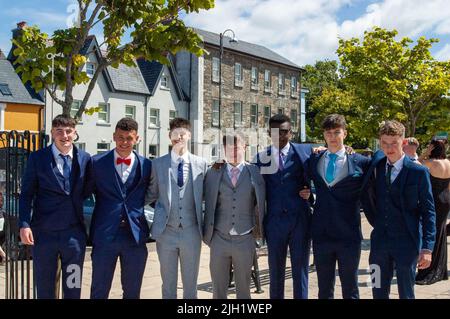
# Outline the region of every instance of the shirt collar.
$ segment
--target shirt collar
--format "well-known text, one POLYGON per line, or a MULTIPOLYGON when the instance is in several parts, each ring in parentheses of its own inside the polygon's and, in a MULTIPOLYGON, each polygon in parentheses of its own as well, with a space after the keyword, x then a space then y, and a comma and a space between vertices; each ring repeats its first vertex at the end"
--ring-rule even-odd
MULTIPOLYGON (((287 155, 290 149, 290 144, 289 142, 281 149, 281 153, 285 156, 287 155)), ((276 154, 278 154, 280 151, 277 147, 273 146, 273 150, 274 149, 276 154)))
POLYGON ((189 151, 187 151, 182 155, 181 156, 176 153, 172 150, 171 153, 171 158, 172 162, 179 164, 179 160, 181 157, 184 161, 184 163, 189 163, 189 151))
MULTIPOLYGON (((346 151, 344 146, 343 148, 338 151, 339 152, 333 153, 337 155, 337 158, 342 158, 346 155, 345 154, 346 151)), ((330 154, 332 153, 328 150, 327 149, 326 156, 329 157, 329 153, 330 154)))
POLYGON ((52 147, 52 152, 55 159, 59 158, 59 154, 67 155, 71 158, 69 159, 73 159, 73 145, 72 147, 68 153, 67 154, 63 154, 63 153, 59 151, 55 144, 53 142, 52 147))
MULTIPOLYGON (((239 170, 241 173, 245 165, 245 162, 242 162, 236 166, 239 170)), ((230 165, 232 164, 227 163, 227 169, 230 174, 231 174, 231 172, 234 166, 230 165)))
MULTIPOLYGON (((394 168, 396 171, 400 171, 402 168, 404 163, 404 159, 406 155, 404 154, 403 153, 402 157, 393 164, 394 168)), ((387 170, 387 165, 390 164, 388 158, 386 161, 386 168, 387 170)))

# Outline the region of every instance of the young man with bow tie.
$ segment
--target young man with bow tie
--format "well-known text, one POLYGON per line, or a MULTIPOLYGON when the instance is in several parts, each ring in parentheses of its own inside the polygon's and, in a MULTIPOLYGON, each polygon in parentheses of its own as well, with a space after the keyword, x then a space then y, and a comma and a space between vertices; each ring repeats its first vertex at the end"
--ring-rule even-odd
POLYGON ((152 169, 151 178, 146 197, 146 203, 155 203, 154 219, 151 230, 151 237, 156 240, 156 245, 160 266, 162 281, 162 299, 177 299, 178 262, 181 266, 181 277, 183 285, 183 299, 197 299, 197 281, 199 269, 203 219, 202 205, 203 195, 203 181, 206 174, 207 162, 203 159, 190 153, 188 147, 191 136, 190 130, 191 126, 188 120, 181 118, 175 118, 170 123, 170 130, 169 135, 172 145, 172 151, 168 154, 154 160, 152 169))
POLYGON ((53 119, 51 133, 53 142, 50 146, 30 154, 22 181, 21 192, 19 202, 20 237, 23 244, 33 246, 33 271, 37 292, 37 299, 55 299, 55 292, 58 258, 61 258, 63 291, 63 299, 79 299, 81 291, 81 280, 86 244, 86 234, 83 217, 83 204, 86 182, 90 167, 90 155, 74 146, 73 141, 76 135, 76 121, 68 116, 58 115, 53 119), (79 280, 75 280, 75 286, 68 278, 75 269, 74 265, 78 266, 78 271, 79 280))
POLYGON ((145 193, 150 180, 151 168, 151 161, 137 154, 133 149, 139 139, 138 132, 138 123, 130 118, 123 118, 117 123, 113 137, 117 147, 109 152, 92 157, 92 176, 90 176, 90 187, 95 196, 95 206, 92 218, 90 234, 93 243, 92 256, 92 268, 93 266, 91 293, 91 299, 104 299, 108 298, 118 257, 121 265, 121 280, 124 299, 135 299, 139 298, 148 253, 146 243, 149 236, 149 229, 144 215, 145 193))

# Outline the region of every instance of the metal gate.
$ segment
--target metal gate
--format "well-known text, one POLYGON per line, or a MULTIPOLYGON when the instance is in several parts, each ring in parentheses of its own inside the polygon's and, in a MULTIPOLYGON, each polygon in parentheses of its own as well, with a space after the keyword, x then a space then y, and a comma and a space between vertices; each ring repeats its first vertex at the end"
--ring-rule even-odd
POLYGON ((4 266, 4 275, 0 271, 0 276, 4 276, 0 282, 2 287, 4 283, 4 298, 9 299, 25 299, 35 298, 35 292, 32 273, 31 254, 31 250, 29 246, 23 245, 20 241, 19 234, 18 219, 19 197, 21 185, 21 179, 24 172, 29 154, 47 145, 48 137, 43 133, 31 133, 28 131, 21 132, 13 131, 2 131, 0 134, 0 188, 3 193, 4 203, 4 242, 2 246, 6 254, 6 261, 4 266))

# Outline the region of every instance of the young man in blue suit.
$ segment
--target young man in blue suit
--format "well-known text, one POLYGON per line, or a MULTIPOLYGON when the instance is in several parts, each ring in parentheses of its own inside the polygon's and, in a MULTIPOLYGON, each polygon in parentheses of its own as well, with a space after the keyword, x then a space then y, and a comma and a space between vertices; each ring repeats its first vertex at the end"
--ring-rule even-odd
POLYGON ((368 220, 374 229, 371 234, 371 248, 369 260, 373 273, 372 277, 373 285, 372 292, 375 299, 388 299, 394 268, 396 272, 398 289, 400 299, 411 299, 415 297, 414 290, 416 265, 420 270, 430 267, 436 231, 435 218, 435 211, 429 174, 426 167, 414 163, 406 156, 402 149, 405 133, 404 125, 396 121, 386 121, 379 130, 379 136, 381 148, 384 154, 376 153, 373 160, 367 176, 363 193, 364 209, 368 220))
POLYGON ((53 119, 51 133, 53 142, 50 146, 30 154, 22 181, 22 185, 19 203, 20 236, 22 243, 33 246, 33 272, 36 283, 38 299, 55 299, 55 292, 58 258, 61 258, 63 291, 63 298, 72 299, 80 299, 82 271, 85 253, 86 241, 86 234, 83 217, 83 204, 86 179, 90 165, 90 155, 74 146, 73 141, 76 135, 76 123, 74 119, 64 115, 58 115, 53 119))
POLYGON ((113 137, 117 147, 109 152, 92 157, 92 175, 90 179, 92 190, 95 195, 95 203, 90 232, 93 245, 92 254, 92 268, 93 266, 91 293, 91 299, 104 299, 108 298, 118 257, 121 265, 121 280, 124 299, 140 299, 140 291, 148 253, 146 243, 149 236, 149 229, 144 214, 144 207, 145 193, 150 179, 151 169, 151 161, 137 154, 133 149, 139 139, 138 133, 138 123, 130 118, 123 118, 117 123, 113 137))
POLYGON ((304 164, 311 153, 311 147, 290 142, 292 135, 290 118, 285 115, 277 114, 269 120, 269 131, 273 144, 264 151, 258 154, 254 162, 259 166, 264 178, 266 187, 267 212, 263 222, 265 237, 267 242, 270 279, 270 299, 284 299, 285 274, 287 253, 289 247, 292 270, 294 298, 299 299, 308 299, 308 272, 310 248, 310 230, 311 208, 308 201, 300 197, 299 192, 305 188, 309 188, 309 184, 305 174, 304 164))
POLYGON ((370 159, 358 154, 347 154, 344 144, 345 139, 347 135, 345 118, 340 114, 327 115, 322 124, 323 133, 328 149, 319 153, 311 155, 307 163, 307 170, 316 188, 316 199, 311 224, 314 258, 317 273, 319 290, 318 299, 334 299, 334 293, 336 263, 337 261, 342 288, 343 299, 359 299, 357 274, 360 258, 362 238, 360 216, 360 191, 363 181, 363 174, 370 168, 370 159))

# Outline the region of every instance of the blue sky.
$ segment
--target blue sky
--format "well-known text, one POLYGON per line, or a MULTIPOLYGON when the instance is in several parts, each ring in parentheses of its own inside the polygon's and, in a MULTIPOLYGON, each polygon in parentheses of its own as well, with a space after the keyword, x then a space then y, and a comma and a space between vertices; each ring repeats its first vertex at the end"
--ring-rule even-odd
MULTIPOLYGON (((377 25, 390 29, 398 29, 400 37, 407 36, 415 40, 420 36, 440 38, 441 42, 433 46, 432 53, 439 60, 450 60, 450 13, 447 0, 281 0, 217 0, 215 9, 184 17, 186 24, 219 33, 224 30, 230 28, 234 30, 238 39, 263 45, 281 54, 297 64, 302 65, 313 63, 317 60, 334 59, 339 37, 345 38, 362 36, 364 31, 377 25)), ((66 27, 74 13, 75 0, 0 0, 0 48, 7 53, 10 48, 11 29, 15 28, 17 22, 24 20, 30 25, 37 25, 44 31, 51 34, 54 29, 66 27)))

